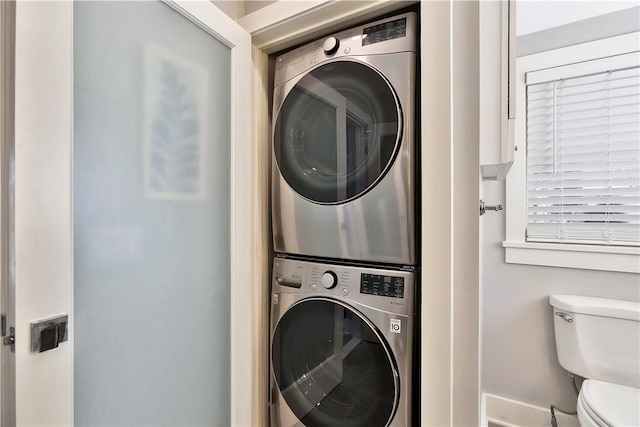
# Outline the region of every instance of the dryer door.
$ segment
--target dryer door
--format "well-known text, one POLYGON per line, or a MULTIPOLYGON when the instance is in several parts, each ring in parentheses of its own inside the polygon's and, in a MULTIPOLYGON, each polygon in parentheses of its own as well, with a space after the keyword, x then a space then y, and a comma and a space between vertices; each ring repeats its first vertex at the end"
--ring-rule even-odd
POLYGON ((277 115, 274 133, 274 153, 280 172, 288 184, 301 196, 313 202, 323 204, 339 204, 360 196, 372 187, 388 170, 398 150, 401 137, 401 111, 395 93, 386 79, 377 71, 363 63, 345 60, 328 63, 314 69, 300 79, 288 93, 277 115))
POLYGON ((314 298, 304 300, 294 305, 282 316, 275 330, 272 345, 272 369, 280 392, 289 407, 300 421, 307 427, 371 427, 388 425, 396 410, 399 394, 398 372, 387 343, 373 324, 357 311, 338 301, 324 298, 314 298))

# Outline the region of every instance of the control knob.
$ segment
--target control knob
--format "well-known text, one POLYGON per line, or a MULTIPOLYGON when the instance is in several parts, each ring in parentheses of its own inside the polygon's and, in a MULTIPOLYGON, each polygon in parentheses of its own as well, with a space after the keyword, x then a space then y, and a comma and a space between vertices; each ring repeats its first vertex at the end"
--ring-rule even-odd
POLYGON ((323 47, 325 54, 330 55, 334 54, 338 49, 339 47, 339 40, 334 37, 330 37, 325 40, 323 47))
POLYGON ((335 287, 337 283, 337 275, 332 271, 326 271, 321 277, 321 283, 323 287, 327 289, 331 289, 335 287))

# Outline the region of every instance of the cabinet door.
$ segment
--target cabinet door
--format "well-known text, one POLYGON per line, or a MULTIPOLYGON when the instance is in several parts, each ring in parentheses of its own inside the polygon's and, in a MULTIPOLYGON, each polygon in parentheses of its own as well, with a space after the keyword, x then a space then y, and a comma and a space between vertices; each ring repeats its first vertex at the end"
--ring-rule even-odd
POLYGON ((15 422, 20 425, 251 425, 251 400, 238 394, 251 390, 250 293, 251 273, 251 189, 250 98, 251 55, 249 34, 209 2, 96 2, 18 2, 16 12, 15 270, 16 386, 15 422), (31 352, 31 322, 61 314, 69 314, 67 341, 46 352, 31 352))
POLYGON ((515 100, 515 61, 516 57, 515 40, 515 16, 516 0, 485 2, 480 3, 480 70, 480 161, 483 180, 504 180, 513 162, 515 149, 514 140, 515 100))

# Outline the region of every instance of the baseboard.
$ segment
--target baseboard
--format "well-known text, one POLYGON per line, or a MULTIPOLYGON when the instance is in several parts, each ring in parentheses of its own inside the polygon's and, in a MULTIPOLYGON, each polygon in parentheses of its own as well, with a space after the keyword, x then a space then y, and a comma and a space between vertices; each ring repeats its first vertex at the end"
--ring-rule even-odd
MULTIPOLYGON (((483 400, 485 404, 485 409, 486 419, 488 423, 496 424, 506 427, 548 427, 551 425, 550 420, 550 409, 533 405, 518 401, 494 395, 483 393, 483 400)), ((557 427, 579 427, 580 425, 576 415, 567 415, 560 412, 556 411, 557 427)))

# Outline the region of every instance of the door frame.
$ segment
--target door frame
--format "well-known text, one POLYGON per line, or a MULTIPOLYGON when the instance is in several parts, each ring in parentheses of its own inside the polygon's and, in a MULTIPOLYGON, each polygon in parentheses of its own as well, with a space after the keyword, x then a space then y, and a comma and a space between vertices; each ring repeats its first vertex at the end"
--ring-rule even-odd
MULTIPOLYGON (((4 328, 1 334, 3 338, 10 335, 10 326, 15 324, 14 301, 15 288, 13 241, 13 208, 14 202, 13 189, 10 185, 14 161, 14 118, 15 58, 15 2, 3 1, 0 5, 0 51, 3 55, 0 59, 0 312, 3 316, 4 328)), ((15 354, 8 346, 0 344, 0 425, 15 425, 15 354)))
MULTIPOLYGON (((420 389, 421 425, 478 425, 481 413, 480 391, 482 387, 479 352, 481 328, 478 237, 480 228, 477 206, 479 198, 479 132, 477 120, 478 88, 478 15, 477 2, 414 0, 374 0, 370 1, 314 0, 295 2, 279 0, 237 20, 251 34, 254 53, 254 99, 253 103, 254 145, 261 160, 256 163, 255 198, 266 210, 260 212, 259 243, 270 252, 270 224, 268 197, 260 194, 269 194, 271 97, 268 77, 275 67, 269 55, 410 5, 420 3, 421 12, 420 29, 421 87, 415 101, 421 104, 421 140, 430 142, 423 145, 421 154, 422 170, 417 178, 422 189, 431 189, 423 199, 423 209, 417 224, 438 224, 438 227, 421 227, 422 240, 420 281, 421 285, 420 380, 415 383, 420 389)), ((259 310, 254 318, 254 331, 260 331, 260 361, 268 360, 268 334, 269 286, 256 288, 259 310)), ((270 260, 256 258, 256 283, 269 283, 270 260)), ((259 361, 256 379, 260 384, 268 380, 269 364, 259 361)), ((257 425, 267 426, 267 407, 255 408, 257 425)), ((269 399, 267 394, 253 398, 258 406, 269 399)))
MULTIPOLYGON (((269 194, 270 159, 270 107, 269 54, 343 27, 413 3, 418 0, 383 0, 358 2, 321 0, 310 0, 303 2, 279 1, 237 20, 252 36, 253 146, 252 168, 253 196, 253 240, 250 254, 253 258, 251 329, 253 355, 250 369, 254 387, 243 398, 252 402, 251 421, 241 425, 267 426, 268 409, 268 344, 269 280, 271 257, 269 194)), ((442 220, 442 236, 446 235, 446 250, 436 241, 430 244, 424 231, 422 256, 424 263, 421 275, 421 283, 432 283, 422 293, 424 320, 435 320, 422 330, 422 392, 423 424, 451 426, 453 407, 463 413, 473 413, 476 408, 464 408, 462 400, 454 405, 454 397, 466 389, 473 390, 479 380, 477 367, 466 372, 462 369, 478 350, 471 348, 478 337, 478 317, 472 313, 464 314, 463 305, 453 296, 464 293, 474 280, 469 274, 464 280, 465 287, 457 291, 454 286, 451 240, 457 225, 463 225, 463 218, 450 218, 448 210, 441 209, 424 216, 423 221, 442 220), (453 361, 453 342, 454 321, 459 335, 470 334, 468 359, 453 361), (463 371, 459 381, 454 384, 454 371, 463 371)), ((440 139, 442 143, 438 153, 423 154, 423 162, 432 172, 421 178, 423 189, 445 177, 445 186, 428 201, 431 205, 452 206, 453 193, 451 169, 461 163, 450 156, 454 143, 449 131, 456 125, 462 126, 466 118, 464 114, 451 115, 451 92, 465 77, 452 81, 453 71, 448 67, 451 60, 451 38, 462 33, 450 30, 452 2, 430 2, 422 0, 422 82, 437 76, 443 82, 437 87, 423 88, 420 98, 424 109, 431 108, 442 113, 429 120, 422 132, 423 140, 440 139)), ((470 138, 463 146, 476 143, 470 138)), ((38 23, 48 25, 47 18, 38 23)), ((463 263, 466 253, 458 262, 463 263)))
MULTIPOLYGON (((16 421, 18 425, 73 425, 73 359, 74 327, 73 302, 73 2, 16 2, 15 161, 15 269, 17 285, 15 296, 16 320, 16 421), (55 350, 40 354, 30 352, 30 324, 33 320, 69 313, 68 341, 55 350)), ((231 420, 233 425, 252 425, 251 401, 246 398, 246 390, 253 390, 251 363, 255 350, 251 335, 245 332, 252 327, 252 310, 251 289, 254 237, 252 203, 253 181, 247 172, 253 159, 251 140, 251 118, 245 114, 251 107, 251 43, 249 34, 211 3, 205 0, 194 2, 164 1, 200 27, 211 33, 231 49, 232 102, 231 109, 231 318, 231 420)))

